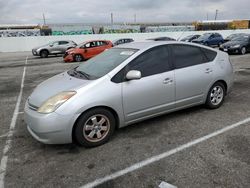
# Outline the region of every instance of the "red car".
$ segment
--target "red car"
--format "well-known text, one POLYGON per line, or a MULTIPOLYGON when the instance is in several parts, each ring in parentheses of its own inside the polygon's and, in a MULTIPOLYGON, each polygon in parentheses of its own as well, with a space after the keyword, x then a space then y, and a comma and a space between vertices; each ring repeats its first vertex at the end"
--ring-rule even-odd
POLYGON ((111 41, 101 40, 94 40, 92 41, 88 41, 80 44, 75 48, 67 50, 64 56, 64 61, 67 62, 80 62, 87 59, 91 58, 99 54, 105 50, 111 48, 112 48, 113 45, 111 41))

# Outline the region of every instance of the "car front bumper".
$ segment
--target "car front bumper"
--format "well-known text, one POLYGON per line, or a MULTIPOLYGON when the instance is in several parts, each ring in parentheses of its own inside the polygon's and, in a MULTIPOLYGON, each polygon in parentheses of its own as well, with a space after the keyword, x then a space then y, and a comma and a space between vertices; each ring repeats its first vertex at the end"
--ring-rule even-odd
POLYGON ((39 56, 39 53, 35 50, 33 48, 32 53, 34 56, 39 56))
POLYGON ((64 62, 73 62, 74 60, 73 55, 69 54, 65 56, 64 57, 64 62))
POLYGON ((222 51, 229 53, 240 53, 240 49, 241 51, 240 47, 238 48, 228 48, 220 47, 219 49, 222 51))
POLYGON ((30 109, 29 105, 26 101, 25 108, 25 121, 27 125, 27 128, 30 134, 37 140, 45 144, 63 144, 72 143, 72 131, 75 120, 78 118, 73 115, 62 115, 58 114, 55 112, 53 112, 49 114, 42 114, 32 109, 30 109))

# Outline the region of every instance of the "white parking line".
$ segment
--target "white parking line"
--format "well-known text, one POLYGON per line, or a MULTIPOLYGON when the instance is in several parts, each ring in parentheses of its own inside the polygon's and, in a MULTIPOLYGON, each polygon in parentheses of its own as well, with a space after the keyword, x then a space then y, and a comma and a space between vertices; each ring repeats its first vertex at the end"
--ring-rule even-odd
POLYGON ((126 168, 106 176, 102 178, 97 179, 94 181, 86 184, 81 187, 82 188, 91 188, 102 184, 108 181, 112 180, 129 173, 139 169, 147 165, 151 164, 160 160, 168 157, 179 152, 196 145, 209 139, 224 133, 233 129, 240 126, 250 122, 250 117, 231 125, 225 127, 221 129, 207 135, 194 140, 171 150, 165 152, 161 154, 151 157, 126 168))
POLYGON ((7 154, 11 146, 12 139, 14 131, 16 125, 16 121, 18 116, 19 108, 21 101, 23 92, 25 75, 26 73, 26 67, 28 59, 28 56, 27 56, 25 61, 25 65, 23 71, 22 79, 21 81, 20 90, 15 107, 11 122, 7 136, 6 142, 4 147, 2 156, 0 166, 0 188, 4 188, 4 180, 6 172, 8 159, 8 154, 7 154))
POLYGON ((159 186, 159 188, 177 188, 177 187, 173 185, 166 182, 162 181, 159 186))
POLYGON ((5 134, 0 135, 0 138, 7 137, 9 133, 5 133, 5 134))
POLYGON ((24 114, 24 112, 23 111, 16 113, 19 115, 20 114, 24 114))

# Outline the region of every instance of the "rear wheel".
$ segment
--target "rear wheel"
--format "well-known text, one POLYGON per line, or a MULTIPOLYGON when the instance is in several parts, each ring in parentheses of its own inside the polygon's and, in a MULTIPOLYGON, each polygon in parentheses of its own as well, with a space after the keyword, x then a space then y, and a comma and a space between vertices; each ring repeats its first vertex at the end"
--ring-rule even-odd
POLYGON ((109 140, 113 133, 115 129, 115 119, 113 115, 109 110, 102 108, 98 108, 96 109, 90 110, 83 114, 77 122, 74 131, 74 137, 78 144, 79 144, 86 147, 95 147, 101 145, 105 143, 109 140))
POLYGON ((50 53, 46 50, 42 50, 40 53, 40 56, 43 58, 47 58, 49 54, 50 53))
POLYGON ((81 56, 83 55, 77 54, 75 54, 74 59, 75 62, 80 62, 84 60, 85 59, 81 56))
POLYGON ((224 84, 220 83, 222 82, 218 82, 214 84, 210 89, 208 93, 206 102, 206 106, 211 109, 215 109, 218 108, 223 104, 225 96, 225 92, 226 92, 224 84))
POLYGON ((246 47, 242 47, 241 50, 241 54, 244 55, 246 54, 246 47))

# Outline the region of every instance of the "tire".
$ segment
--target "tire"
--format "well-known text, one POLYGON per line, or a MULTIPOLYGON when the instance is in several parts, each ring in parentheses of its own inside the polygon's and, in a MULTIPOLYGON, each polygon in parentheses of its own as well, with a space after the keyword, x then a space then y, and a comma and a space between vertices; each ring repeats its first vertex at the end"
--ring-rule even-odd
POLYGON ((73 133, 74 139, 79 145, 86 147, 96 147, 101 145, 105 143, 110 139, 114 132, 116 122, 113 114, 108 110, 104 108, 98 108, 91 110, 81 115, 76 124, 76 126, 73 133))
POLYGON ((218 47, 219 47, 224 43, 220 42, 218 43, 218 47))
POLYGON ((83 56, 79 54, 75 54, 74 57, 74 61, 76 62, 80 62, 84 60, 83 56))
POLYGON ((244 55, 246 54, 246 47, 243 46, 240 51, 241 54, 244 55))
POLYGON ((210 89, 207 96, 206 103, 205 103, 207 108, 212 109, 216 109, 220 107, 223 103, 225 98, 226 90, 224 84, 223 84, 220 82, 216 82, 210 89))
POLYGON ((43 58, 47 58, 49 54, 50 53, 46 50, 42 50, 40 53, 40 57, 43 58))

